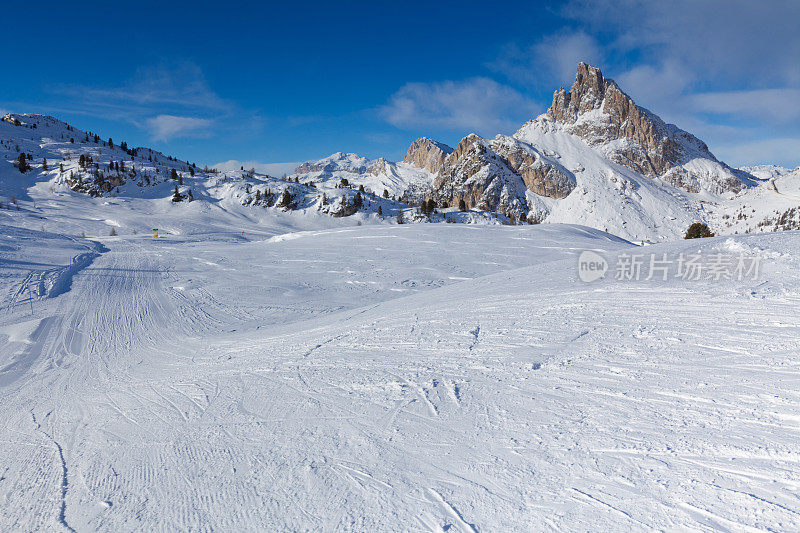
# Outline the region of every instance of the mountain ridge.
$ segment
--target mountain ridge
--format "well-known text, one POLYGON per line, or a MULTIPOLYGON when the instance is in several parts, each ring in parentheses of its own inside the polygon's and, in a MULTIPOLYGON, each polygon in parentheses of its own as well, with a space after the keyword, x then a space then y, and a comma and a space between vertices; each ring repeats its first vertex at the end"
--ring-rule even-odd
POLYGON ((237 209, 257 207, 332 215, 386 223, 402 218, 409 222, 436 221, 481 223, 562 222, 587 225, 639 243, 679 238, 691 222, 703 221, 720 233, 795 227, 795 211, 791 212, 800 172, 764 167, 734 169, 717 159, 702 140, 640 107, 597 67, 579 62, 572 88, 555 90, 550 108, 523 124, 513 136, 499 135, 489 140, 469 133, 454 148, 425 136, 412 142, 401 162, 367 158, 354 153, 338 152, 322 159, 303 162, 285 180, 246 170, 219 172, 176 159, 145 147, 129 148, 123 143, 117 146, 47 115, 7 114, 0 123, 0 145, 7 163, 16 164, 20 153, 31 154, 29 182, 15 168, 5 167, 6 190, 21 197, 26 189, 44 179, 51 191, 66 190, 98 197, 117 196, 157 200, 194 198, 237 209), (52 166, 43 169, 45 158, 52 166))

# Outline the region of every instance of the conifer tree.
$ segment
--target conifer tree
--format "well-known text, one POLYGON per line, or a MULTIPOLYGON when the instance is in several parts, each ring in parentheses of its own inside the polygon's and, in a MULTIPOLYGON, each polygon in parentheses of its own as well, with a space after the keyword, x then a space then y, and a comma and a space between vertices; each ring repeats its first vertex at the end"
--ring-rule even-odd
POLYGON ((284 189, 283 193, 277 207, 288 208, 291 206, 292 201, 292 197, 288 189, 284 189))
POLYGON ((30 166, 24 153, 20 153, 17 160, 17 165, 20 172, 23 173, 27 172, 30 168, 30 166))
POLYGON ((713 237, 714 233, 710 229, 707 224, 699 222, 694 222, 688 229, 685 236, 685 239, 693 239, 700 238, 713 237))

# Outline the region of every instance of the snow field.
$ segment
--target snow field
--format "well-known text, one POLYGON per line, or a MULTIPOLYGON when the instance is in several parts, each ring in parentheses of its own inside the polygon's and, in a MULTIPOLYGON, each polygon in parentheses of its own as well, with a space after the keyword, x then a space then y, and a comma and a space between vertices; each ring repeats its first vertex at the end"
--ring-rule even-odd
MULTIPOLYGON (((795 529, 800 525, 797 385, 800 324, 795 312, 800 301, 797 232, 657 245, 651 250, 673 254, 690 249, 761 252, 766 256, 762 279, 742 282, 579 282, 575 272, 575 257, 587 247, 612 255, 632 247, 598 231, 572 226, 476 227, 442 225, 368 226, 304 232, 252 243, 215 235, 104 238, 105 251, 73 275, 69 291, 37 300, 33 322, 20 305, 2 320, 0 376, 8 376, 5 363, 23 350, 29 368, 1 384, 0 409, 0 523, 3 529, 129 530, 134 529, 421 530, 571 529, 795 529)), ((36 261, 27 245, 12 245, 3 257, 3 295, 20 283, 36 261), (11 274, 11 257, 28 262, 18 274, 11 274)), ((81 248, 66 240, 58 260, 65 267, 81 248)))

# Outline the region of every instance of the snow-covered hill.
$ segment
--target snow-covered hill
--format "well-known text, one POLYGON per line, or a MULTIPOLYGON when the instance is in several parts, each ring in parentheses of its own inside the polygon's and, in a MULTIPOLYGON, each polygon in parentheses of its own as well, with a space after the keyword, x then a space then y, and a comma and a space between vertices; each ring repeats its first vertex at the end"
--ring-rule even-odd
POLYGON ((259 233, 372 223, 396 223, 401 214, 404 222, 439 221, 498 224, 507 219, 501 215, 480 210, 463 213, 445 210, 430 217, 422 215, 410 204, 423 199, 432 179, 431 174, 406 163, 391 163, 383 159, 370 161, 351 154, 338 154, 317 162, 304 164, 291 176, 280 178, 245 169, 222 172, 183 161, 146 148, 132 148, 77 129, 48 115, 8 114, 0 124, 0 214, 26 220, 29 228, 75 227, 74 234, 104 235, 113 227, 119 232, 148 232, 154 227, 177 233, 204 231, 209 224, 259 233), (126 228, 118 219, 132 225, 126 228))
POLYGON ((727 201, 708 205, 708 209, 712 211, 714 220, 721 233, 746 233, 778 231, 800 229, 800 168, 792 170, 767 165, 744 169, 755 175, 763 176, 765 181, 758 186, 744 190, 727 201))

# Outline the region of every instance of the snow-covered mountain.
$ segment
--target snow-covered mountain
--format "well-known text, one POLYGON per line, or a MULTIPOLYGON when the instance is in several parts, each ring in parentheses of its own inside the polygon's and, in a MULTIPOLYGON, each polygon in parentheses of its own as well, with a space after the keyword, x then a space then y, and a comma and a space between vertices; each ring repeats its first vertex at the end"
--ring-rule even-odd
POLYGON ((572 223, 593 227, 639 243, 678 239, 694 221, 706 222, 718 233, 758 232, 798 227, 797 192, 800 187, 800 168, 794 171, 772 165, 735 169, 717 159, 702 141, 638 105, 597 68, 579 62, 572 87, 555 91, 550 109, 524 124, 513 136, 499 135, 490 140, 470 133, 453 148, 424 136, 411 143, 402 162, 339 152, 325 158, 300 164, 292 174, 282 179, 245 169, 221 171, 203 168, 147 148, 131 148, 44 115, 8 114, 0 123, 0 183, 0 203, 27 198, 31 188, 38 190, 38 200, 57 194, 149 201, 167 213, 183 211, 176 205, 195 199, 226 217, 274 218, 289 213, 303 227, 327 226, 339 219, 392 224, 400 217, 407 222, 532 223, 572 223), (437 205, 433 215, 417 207, 424 202, 437 205))
POLYGON ((526 124, 515 136, 535 143, 539 137, 536 133, 561 130, 579 137, 612 161, 651 178, 659 178, 690 192, 709 191, 720 193, 740 190, 753 181, 745 172, 735 170, 718 161, 701 140, 671 124, 667 124, 652 112, 640 107, 611 80, 605 78, 599 69, 582 63, 578 63, 575 81, 568 93, 562 88, 555 92, 552 104, 545 114, 526 124))
POLYGON ((576 223, 598 228, 634 241, 649 242, 679 238, 691 223, 702 220, 719 233, 763 231, 777 227, 771 221, 787 217, 787 195, 777 196, 768 180, 780 175, 790 191, 797 177, 789 170, 770 167, 735 169, 717 159, 700 139, 639 106, 597 68, 579 62, 571 90, 559 89, 554 93, 552 106, 543 114, 527 122, 512 137, 501 135, 489 140, 472 133, 460 141, 455 149, 424 137, 411 144, 403 163, 371 162, 350 154, 348 162, 337 162, 341 154, 297 168, 299 177, 311 177, 310 170, 325 167, 332 173, 345 174, 352 183, 388 184, 390 193, 414 204, 426 198, 435 200, 439 208, 453 210, 460 204, 472 209, 502 213, 511 221, 576 223), (388 179, 398 173, 397 164, 412 179, 388 179), (731 211, 737 211, 738 224, 731 224, 731 211), (410 168, 417 168, 420 174, 411 174, 410 168), (752 209, 743 209, 753 201, 752 209))

